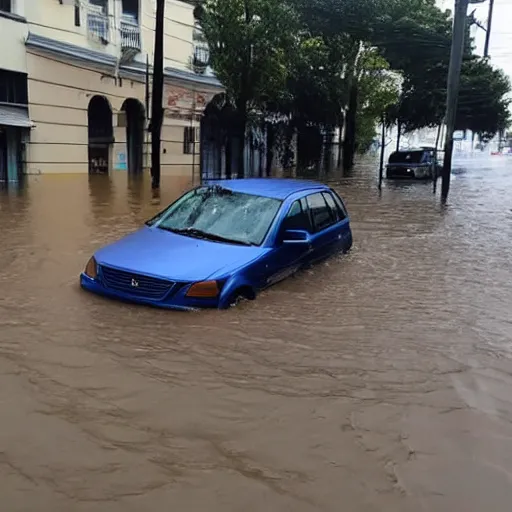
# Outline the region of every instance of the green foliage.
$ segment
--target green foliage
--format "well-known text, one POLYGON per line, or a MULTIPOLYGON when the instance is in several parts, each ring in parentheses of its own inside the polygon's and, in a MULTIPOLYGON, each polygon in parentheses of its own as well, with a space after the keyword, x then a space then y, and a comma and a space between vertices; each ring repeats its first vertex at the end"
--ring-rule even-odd
POLYGON ((487 60, 474 58, 464 62, 461 79, 461 87, 457 114, 456 127, 461 130, 470 130, 479 134, 484 140, 490 140, 501 130, 506 130, 510 123, 510 113, 509 109, 511 85, 509 80, 502 70, 494 69, 487 60))
POLYGON ((279 0, 205 0, 201 22, 202 28, 210 49, 211 64, 220 80, 226 87, 228 96, 235 105, 246 104, 258 109, 270 101, 279 99, 285 90, 290 72, 288 55, 294 52, 297 44, 298 19, 294 10, 287 4, 279 0))
POLYGON ((379 53, 375 48, 368 47, 363 50, 358 61, 358 78, 359 106, 357 114, 356 146, 360 152, 366 151, 375 137, 376 125, 381 119, 382 115, 387 109, 396 104, 399 99, 401 76, 390 71, 389 64, 379 53))
POLYGON ((344 65, 347 48, 347 39, 342 37, 314 37, 305 32, 300 35, 297 51, 290 59, 291 71, 287 84, 288 97, 286 101, 277 106, 279 110, 293 115, 296 124, 335 125, 340 123, 342 110, 347 100, 347 86, 344 74, 344 65))
MULTIPOLYGON (((375 127, 383 112, 387 113, 388 124, 399 120, 406 131, 440 125, 445 114, 446 84, 450 52, 452 25, 449 11, 441 11, 432 0, 205 0, 201 23, 210 48, 212 66, 227 90, 227 95, 246 123, 251 114, 271 111, 289 115, 297 126, 315 126, 324 127, 341 125, 345 115, 354 120, 353 105, 349 108, 349 100, 357 89, 355 123, 350 123, 358 148, 364 148, 375 135, 375 127)), ((488 137, 509 125, 509 96, 511 89, 508 79, 487 61, 473 57, 473 43, 467 35, 456 128, 469 129, 488 137)))

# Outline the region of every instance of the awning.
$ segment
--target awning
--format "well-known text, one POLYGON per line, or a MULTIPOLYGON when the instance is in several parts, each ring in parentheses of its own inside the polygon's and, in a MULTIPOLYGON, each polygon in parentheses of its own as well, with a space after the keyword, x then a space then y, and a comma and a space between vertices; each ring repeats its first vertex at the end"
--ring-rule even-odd
POLYGON ((30 119, 28 113, 28 109, 21 107, 0 105, 0 125, 7 126, 26 128, 31 128, 35 125, 30 119))

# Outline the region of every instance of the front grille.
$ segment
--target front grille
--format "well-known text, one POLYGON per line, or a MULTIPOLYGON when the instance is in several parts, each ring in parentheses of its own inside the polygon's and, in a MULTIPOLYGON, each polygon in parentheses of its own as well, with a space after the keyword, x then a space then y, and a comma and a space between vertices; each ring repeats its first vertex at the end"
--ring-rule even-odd
POLYGON ((405 177, 411 175, 411 171, 409 168, 401 167, 389 167, 387 171, 389 175, 397 176, 401 176, 405 177))
POLYGON ((132 295, 137 297, 160 300, 164 298, 170 291, 174 285, 174 282, 135 273, 119 270, 109 267, 101 266, 101 278, 105 287, 118 291, 132 295))

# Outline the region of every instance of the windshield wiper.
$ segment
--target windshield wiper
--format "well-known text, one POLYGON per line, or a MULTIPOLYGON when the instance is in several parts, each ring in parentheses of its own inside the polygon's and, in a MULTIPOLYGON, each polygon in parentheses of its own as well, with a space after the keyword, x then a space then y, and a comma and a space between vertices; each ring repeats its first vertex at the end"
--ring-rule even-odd
POLYGON ((222 242, 240 245, 249 246, 254 246, 255 244, 248 242, 229 238, 218 235, 204 231, 194 228, 175 229, 169 228, 164 228, 175 233, 207 240, 222 242))

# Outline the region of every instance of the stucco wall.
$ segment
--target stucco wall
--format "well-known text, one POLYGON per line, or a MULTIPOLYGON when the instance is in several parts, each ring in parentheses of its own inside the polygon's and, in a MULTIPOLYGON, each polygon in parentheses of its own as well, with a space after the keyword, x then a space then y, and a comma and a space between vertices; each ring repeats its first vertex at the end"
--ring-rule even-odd
POLYGON ((13 71, 26 72, 25 41, 28 31, 27 24, 9 19, 0 17, 0 69, 4 69, 13 71))
MULTIPOLYGON (((120 56, 120 40, 119 31, 122 8, 121 0, 109 0, 109 44, 103 44, 88 35, 87 31, 86 2, 82 2, 83 6, 80 17, 81 23, 79 27, 75 26, 75 8, 69 1, 62 5, 56 0, 24 0, 26 4, 25 10, 30 31, 38 35, 88 48, 97 51, 103 51, 115 56, 120 56)), ((193 30, 193 5, 173 0, 167 0, 165 14, 165 33, 164 46, 165 66, 181 69, 187 69, 193 52, 192 34, 193 30)), ((147 55, 152 63, 153 56, 156 4, 154 0, 140 0, 139 21, 141 28, 142 49, 136 60, 145 63, 147 55)))
MULTIPOLYGON (((32 129, 29 143, 27 147, 27 172, 32 174, 45 173, 88 173, 88 121, 87 110, 89 102, 94 95, 101 95, 107 98, 112 108, 115 143, 112 149, 112 160, 114 161, 118 152, 126 152, 126 128, 118 126, 118 115, 126 98, 134 98, 145 104, 145 84, 141 81, 125 79, 117 80, 100 72, 57 61, 48 57, 27 53, 27 64, 29 75, 29 92, 31 117, 36 126, 32 129)), ((184 126, 190 126, 190 121, 183 121, 166 117, 162 131, 162 174, 184 175, 192 173, 192 155, 183 154, 184 126)), ((146 144, 144 163, 149 162, 150 145, 146 144)), ((199 167, 199 158, 196 157, 196 174, 199 167)), ((199 144, 195 151, 199 152, 199 144)))

